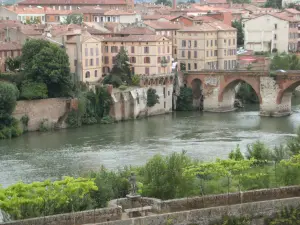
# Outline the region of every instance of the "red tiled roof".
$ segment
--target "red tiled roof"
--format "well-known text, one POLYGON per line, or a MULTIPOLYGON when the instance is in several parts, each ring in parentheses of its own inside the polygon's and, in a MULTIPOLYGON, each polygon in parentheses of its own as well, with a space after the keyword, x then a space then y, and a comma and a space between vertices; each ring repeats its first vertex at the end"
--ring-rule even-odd
POLYGON ((24 1, 17 3, 20 5, 127 5, 126 0, 24 0, 24 1))
POLYGON ((142 18, 144 20, 157 20, 162 18, 167 20, 171 20, 177 17, 178 16, 163 15, 157 14, 153 14, 155 15, 143 15, 142 18))
POLYGON ((300 20, 293 17, 293 16, 285 12, 281 12, 283 13, 269 13, 269 15, 271 15, 277 18, 291 22, 296 22, 300 20))
POLYGON ((292 8, 288 8, 284 10, 287 12, 293 14, 300 14, 300 10, 299 12, 297 9, 292 8))
POLYGON ((73 9, 72 14, 77 14, 90 13, 99 14, 103 15, 106 10, 100 7, 86 6, 79 9, 75 10, 74 11, 73 9))
POLYGON ((105 38, 104 41, 109 42, 117 41, 124 42, 153 42, 158 41, 162 38, 166 39, 164 40, 170 40, 160 35, 130 35, 126 37, 115 37, 105 38))
POLYGON ((22 45, 20 43, 14 42, 0 42, 0 51, 4 51, 7 50, 5 51, 14 50, 20 50, 22 49, 22 45))
POLYGON ((104 15, 112 16, 117 15, 134 15, 137 13, 132 11, 115 10, 107 10, 109 11, 105 11, 104 15))
POLYGON ((164 22, 160 21, 145 21, 144 23, 148 26, 153 28, 157 30, 174 30, 181 29, 182 27, 182 25, 177 23, 173 23, 168 21, 164 22))
POLYGON ((146 27, 127 27, 123 29, 119 32, 116 33, 118 34, 135 35, 151 35, 155 34, 155 32, 146 27))
POLYGON ((35 7, 23 7, 17 6, 19 7, 13 6, 7 6, 9 7, 4 7, 8 10, 16 13, 17 14, 45 14, 45 9, 43 7, 39 8, 35 7))

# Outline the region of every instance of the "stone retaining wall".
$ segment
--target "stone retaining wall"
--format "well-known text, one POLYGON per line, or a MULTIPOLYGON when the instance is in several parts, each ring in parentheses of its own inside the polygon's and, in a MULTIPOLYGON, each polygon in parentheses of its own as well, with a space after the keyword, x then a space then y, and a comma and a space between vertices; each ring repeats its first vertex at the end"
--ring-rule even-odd
POLYGON ((121 219, 122 211, 121 207, 117 207, 113 208, 108 208, 98 209, 86 211, 77 212, 73 213, 61 214, 50 216, 35 218, 31 219, 14 221, 5 223, 2 224, 5 225, 80 225, 88 223, 97 223, 109 221, 119 220, 121 219))
POLYGON ((253 218, 252 225, 264 225, 264 218, 272 216, 286 206, 289 207, 296 207, 300 205, 300 196, 295 198, 279 199, 274 200, 257 202, 240 204, 224 206, 209 208, 178 212, 169 213, 138 218, 134 218, 125 220, 110 222, 98 223, 94 225, 164 225, 168 224, 173 225, 209 225, 214 222, 221 220, 224 216, 245 217, 253 218))

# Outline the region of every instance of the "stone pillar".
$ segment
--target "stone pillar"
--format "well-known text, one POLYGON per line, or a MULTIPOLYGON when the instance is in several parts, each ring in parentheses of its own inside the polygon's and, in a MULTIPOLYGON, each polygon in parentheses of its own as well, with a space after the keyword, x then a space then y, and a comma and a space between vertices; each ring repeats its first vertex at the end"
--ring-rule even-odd
POLYGON ((290 92, 285 92, 280 103, 277 102, 277 98, 280 91, 280 89, 278 85, 275 80, 271 77, 260 77, 260 93, 262 98, 262 102, 260 105, 260 115, 263 116, 271 116, 278 117, 290 115, 292 111, 291 110, 291 99, 292 93, 290 92))

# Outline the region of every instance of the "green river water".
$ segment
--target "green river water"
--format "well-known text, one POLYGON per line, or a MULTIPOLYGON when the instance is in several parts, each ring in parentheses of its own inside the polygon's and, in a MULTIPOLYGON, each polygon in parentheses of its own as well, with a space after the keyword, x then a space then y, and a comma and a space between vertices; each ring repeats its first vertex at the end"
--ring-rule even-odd
POLYGON ((68 129, 44 133, 34 132, 28 133, 16 139, 0 141, 0 182, 4 187, 21 180, 25 182, 39 181, 46 179, 57 179, 67 175, 72 176, 77 176, 91 169, 97 170, 102 164, 111 170, 126 165, 142 165, 155 154, 160 153, 164 155, 185 150, 189 156, 203 160, 213 160, 218 157, 226 158, 231 150, 238 144, 244 152, 247 144, 260 140, 271 146, 277 145, 285 141, 287 137, 294 135, 296 129, 300 124, 300 98, 293 101, 294 112, 291 116, 279 118, 259 117, 258 106, 248 106, 239 111, 227 113, 175 112, 171 114, 157 116, 139 120, 122 122, 114 124, 85 126, 75 129, 68 129))

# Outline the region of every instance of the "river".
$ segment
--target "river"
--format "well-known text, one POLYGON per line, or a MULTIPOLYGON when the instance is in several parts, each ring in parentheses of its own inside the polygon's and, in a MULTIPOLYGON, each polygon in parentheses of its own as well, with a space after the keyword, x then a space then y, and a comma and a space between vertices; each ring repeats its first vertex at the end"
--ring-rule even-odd
POLYGON ((258 106, 248 106, 238 112, 225 113, 175 112, 171 114, 157 116, 139 120, 122 122, 116 124, 84 126, 80 128, 62 130, 44 133, 32 132, 11 140, 0 140, 0 183, 5 187, 18 181, 29 182, 47 179, 58 179, 66 175, 77 176, 92 169, 96 170, 102 165, 112 169, 126 165, 141 165, 154 155, 160 153, 164 155, 185 150, 189 156, 202 160, 213 160, 218 157, 226 158, 231 150, 238 144, 245 153, 247 144, 260 140, 271 146, 278 145, 285 141, 287 137, 292 136, 300 123, 300 99, 296 98, 293 103, 294 112, 291 116, 278 118, 259 117, 258 106))

